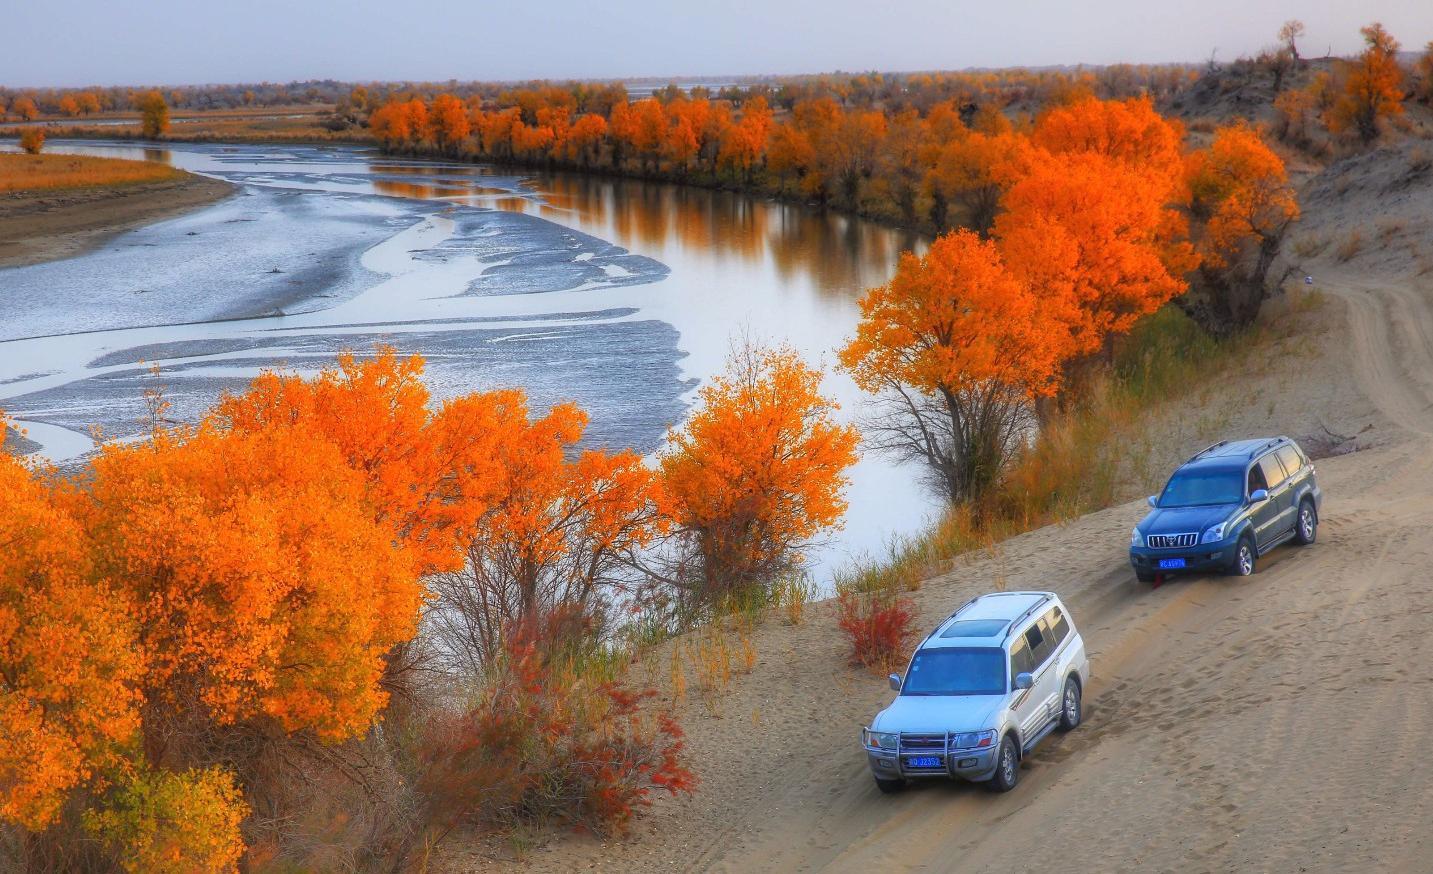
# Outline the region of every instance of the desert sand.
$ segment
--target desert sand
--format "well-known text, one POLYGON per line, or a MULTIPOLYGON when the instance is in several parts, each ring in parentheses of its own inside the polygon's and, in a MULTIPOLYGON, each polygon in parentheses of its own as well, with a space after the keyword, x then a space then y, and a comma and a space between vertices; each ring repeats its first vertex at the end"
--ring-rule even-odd
MULTIPOLYGON (((1293 267, 1314 276, 1319 307, 1297 333, 1200 395, 1198 406, 1160 413, 1163 470, 1215 438, 1268 433, 1329 437, 1316 467, 1326 498, 1316 545, 1275 549, 1252 578, 1192 577, 1153 587, 1136 583, 1125 559, 1128 531, 1146 510, 1142 499, 1008 540, 990 552, 965 558, 913 594, 924 631, 973 594, 994 588, 1053 589, 1068 601, 1094 665, 1082 727, 1047 741, 1024 762, 1020 786, 999 797, 971 784, 931 782, 885 797, 872 784, 858 740, 860 727, 892 697, 882 677, 847 666, 831 603, 817 604, 796 627, 771 616, 755 630, 759 664, 709 707, 689 701, 683 710, 692 762, 703 782, 691 799, 661 800, 629 839, 604 842, 585 836, 560 837, 513 860, 512 846, 455 841, 445 851, 441 870, 768 871, 1017 871, 1038 863, 1075 871, 1433 871, 1433 525, 1433 278, 1420 262, 1417 241, 1432 239, 1433 190, 1422 184, 1399 201, 1400 231, 1413 245, 1371 245, 1352 258, 1316 253, 1293 267)), ((1350 185, 1324 202, 1313 196, 1302 234, 1331 234, 1386 219, 1388 179, 1350 185)), ((658 656, 646 670, 659 686, 667 667, 658 656)))

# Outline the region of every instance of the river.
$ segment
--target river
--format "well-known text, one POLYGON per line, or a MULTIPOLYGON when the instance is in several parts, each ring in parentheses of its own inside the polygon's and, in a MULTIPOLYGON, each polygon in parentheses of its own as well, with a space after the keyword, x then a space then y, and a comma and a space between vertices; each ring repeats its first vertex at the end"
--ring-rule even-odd
MULTIPOLYGON (((656 451, 667 428, 682 418, 702 381, 720 370, 730 345, 741 336, 790 344, 828 371, 824 389, 841 403, 843 418, 859 418, 866 400, 846 376, 832 370, 834 351, 855 328, 860 292, 889 278, 900 251, 920 244, 913 236, 861 220, 726 192, 630 180, 390 158, 361 147, 176 144, 160 149, 124 143, 57 141, 48 150, 160 161, 237 184, 236 195, 192 213, 130 231, 77 258, 0 271, 0 404, 53 461, 72 462, 93 449, 93 429, 114 440, 144 435, 144 390, 162 385, 175 420, 192 420, 224 390, 237 390, 264 366, 314 373, 347 347, 361 353, 383 343, 426 356, 428 384, 437 398, 502 386, 523 386, 538 411, 561 399, 579 402, 593 417, 584 445, 656 451)), ((857 555, 879 553, 892 537, 918 530, 939 504, 919 483, 919 471, 867 452, 852 472, 846 525, 812 553, 815 581, 828 585, 832 570, 857 555)))

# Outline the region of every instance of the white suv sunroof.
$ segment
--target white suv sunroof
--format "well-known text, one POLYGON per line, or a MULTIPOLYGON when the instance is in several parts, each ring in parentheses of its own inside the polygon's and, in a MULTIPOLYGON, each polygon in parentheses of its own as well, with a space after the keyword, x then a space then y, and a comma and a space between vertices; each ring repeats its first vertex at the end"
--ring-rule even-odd
POLYGON ((1000 636, 1009 625, 1009 620, 997 619, 984 619, 962 620, 958 619, 949 623, 939 636, 943 638, 986 638, 1000 636))

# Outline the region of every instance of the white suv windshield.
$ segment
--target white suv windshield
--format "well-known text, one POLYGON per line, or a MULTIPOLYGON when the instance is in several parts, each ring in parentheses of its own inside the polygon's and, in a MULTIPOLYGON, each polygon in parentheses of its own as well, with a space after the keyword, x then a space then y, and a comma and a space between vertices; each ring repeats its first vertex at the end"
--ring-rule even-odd
POLYGON ((1004 651, 994 647, 975 648, 936 648, 918 651, 913 658, 901 691, 901 695, 991 695, 1004 693, 1006 684, 1004 651))

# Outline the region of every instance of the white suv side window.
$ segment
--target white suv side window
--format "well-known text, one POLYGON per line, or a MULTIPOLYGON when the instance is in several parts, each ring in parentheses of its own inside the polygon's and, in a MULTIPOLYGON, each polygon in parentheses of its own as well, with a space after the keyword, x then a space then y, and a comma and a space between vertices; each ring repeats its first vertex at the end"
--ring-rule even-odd
POLYGON ((1053 643, 1042 622, 1036 622, 1024 631, 1024 637, 1030 648, 1032 668, 1031 670, 1036 670, 1045 663, 1052 653, 1054 649, 1053 643))
POLYGON ((1031 653, 1024 635, 1020 635, 1012 642, 1010 650, 1010 677, 1012 689, 1016 676, 1020 673, 1032 673, 1035 666, 1033 662, 1031 653))
POLYGON ((1057 649, 1069 634, 1070 630, 1068 620, 1059 607, 1054 607, 1044 616, 1044 621, 1051 630, 1054 645, 1057 649))

